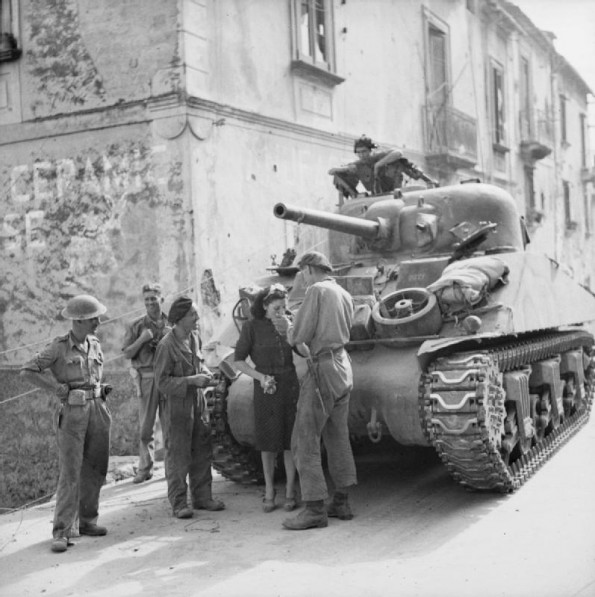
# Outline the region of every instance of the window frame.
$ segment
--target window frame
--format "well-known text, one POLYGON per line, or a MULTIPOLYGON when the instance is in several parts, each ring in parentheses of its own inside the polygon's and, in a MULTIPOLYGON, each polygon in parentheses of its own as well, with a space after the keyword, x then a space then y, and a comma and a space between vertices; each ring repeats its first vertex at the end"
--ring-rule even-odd
POLYGON ((561 93, 559 95, 559 105, 560 127, 560 139, 562 144, 567 145, 569 144, 568 137, 567 106, 567 98, 565 94, 561 93))
POLYGON ((574 229, 574 223, 572 219, 571 192, 570 186, 570 182, 566 180, 562 181, 563 198, 564 216, 565 223, 565 227, 568 231, 574 229))
POLYGON ((492 143, 495 150, 502 152, 508 152, 507 139, 506 94, 506 85, 505 70, 503 65, 497 60, 491 57, 489 65, 489 83, 488 87, 490 95, 489 101, 492 143), (501 100, 501 106, 499 106, 499 99, 496 94, 499 89, 501 100), (499 87, 496 86, 499 79, 499 87))
POLYGON ((426 87, 425 91, 426 101, 427 105, 449 107, 452 103, 452 97, 451 93, 452 87, 451 56, 450 44, 451 38, 450 28, 448 24, 437 17, 426 8, 424 6, 424 33, 426 64, 425 67, 426 87), (444 79, 443 84, 444 90, 441 100, 437 100, 433 95, 439 89, 436 87, 431 89, 430 87, 435 81, 433 64, 434 65, 432 48, 433 48, 432 40, 434 37, 443 39, 443 49, 444 79), (438 35, 434 35, 434 31, 438 35))
POLYGON ((579 115, 580 137, 581 149, 581 167, 586 169, 587 165, 587 135, 588 121, 586 113, 581 112, 579 115))
POLYGON ((291 68, 292 72, 325 84, 329 86, 335 86, 345 80, 337 74, 336 67, 334 33, 334 16, 332 0, 290 0, 292 45, 292 57, 291 68), (325 60, 318 60, 312 53, 317 42, 315 30, 316 20, 316 9, 320 2, 323 6, 325 38, 324 36, 325 60), (302 33, 302 7, 305 3, 309 6, 308 32, 308 47, 307 51, 303 48, 302 33))

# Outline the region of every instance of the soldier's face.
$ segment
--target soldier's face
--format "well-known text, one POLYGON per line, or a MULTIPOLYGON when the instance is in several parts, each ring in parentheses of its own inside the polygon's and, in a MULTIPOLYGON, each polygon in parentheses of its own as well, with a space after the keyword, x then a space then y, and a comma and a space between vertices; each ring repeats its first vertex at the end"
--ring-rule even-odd
POLYGON ((305 286, 309 286, 313 283, 312 271, 311 266, 307 265, 300 269, 305 284, 307 285, 305 286))
POLYGON ((75 320, 75 331, 77 332, 77 336, 81 337, 85 337, 90 334, 94 335, 96 331, 100 324, 100 321, 98 317, 95 318, 82 320, 75 320))
POLYGON ((195 305, 193 305, 186 315, 178 322, 178 325, 187 333, 193 332, 199 329, 198 323, 200 318, 197 309, 195 305))
POLYGON ((144 302, 146 309, 148 315, 153 318, 157 318, 161 312, 161 307, 163 299, 158 292, 152 291, 145 291, 143 295, 144 302))
POLYGON ((371 150, 369 148, 363 147, 358 147, 355 151, 355 152, 359 159, 365 159, 369 158, 371 154, 371 150))

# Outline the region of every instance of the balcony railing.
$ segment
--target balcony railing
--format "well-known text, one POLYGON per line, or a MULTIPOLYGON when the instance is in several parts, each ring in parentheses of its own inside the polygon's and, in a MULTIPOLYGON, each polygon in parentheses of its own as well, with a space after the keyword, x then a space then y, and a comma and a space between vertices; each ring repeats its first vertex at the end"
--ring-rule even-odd
POLYGON ((532 160, 537 160, 542 159, 551 153, 553 146, 553 141, 554 135, 552 118, 544 111, 525 111, 520 112, 519 119, 521 141, 520 145, 521 153, 525 159, 532 160))
POLYGON ((476 120, 450 106, 442 105, 425 105, 424 110, 424 121, 426 145, 426 159, 437 167, 462 168, 468 168, 474 166, 477 162, 477 127, 476 120))

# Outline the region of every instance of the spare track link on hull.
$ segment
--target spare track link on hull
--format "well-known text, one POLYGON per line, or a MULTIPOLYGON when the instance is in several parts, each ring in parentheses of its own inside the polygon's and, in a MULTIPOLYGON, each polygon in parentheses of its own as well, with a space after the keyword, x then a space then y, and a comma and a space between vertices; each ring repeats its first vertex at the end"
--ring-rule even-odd
POLYGON ((578 331, 545 336, 537 339, 523 340, 494 348, 460 353, 438 358, 432 362, 420 380, 420 414, 425 433, 455 480, 470 489, 496 491, 507 493, 517 489, 570 438, 587 422, 595 393, 595 369, 592 357, 585 371, 585 400, 582 406, 555 428, 548 430, 544 437, 510 464, 505 461, 500 450, 504 420, 507 416, 503 383, 503 374, 575 349, 583 348, 586 355, 590 356, 593 337, 588 333, 578 331))

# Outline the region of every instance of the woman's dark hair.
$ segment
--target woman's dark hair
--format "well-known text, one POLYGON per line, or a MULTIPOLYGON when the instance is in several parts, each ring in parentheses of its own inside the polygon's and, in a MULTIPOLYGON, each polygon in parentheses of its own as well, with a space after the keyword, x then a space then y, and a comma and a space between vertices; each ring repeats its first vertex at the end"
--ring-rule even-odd
POLYGON ((286 298, 288 293, 286 288, 281 284, 274 284, 265 288, 258 292, 254 299, 251 309, 251 313, 255 319, 265 319, 266 308, 271 301, 278 299, 282 299, 286 298))

